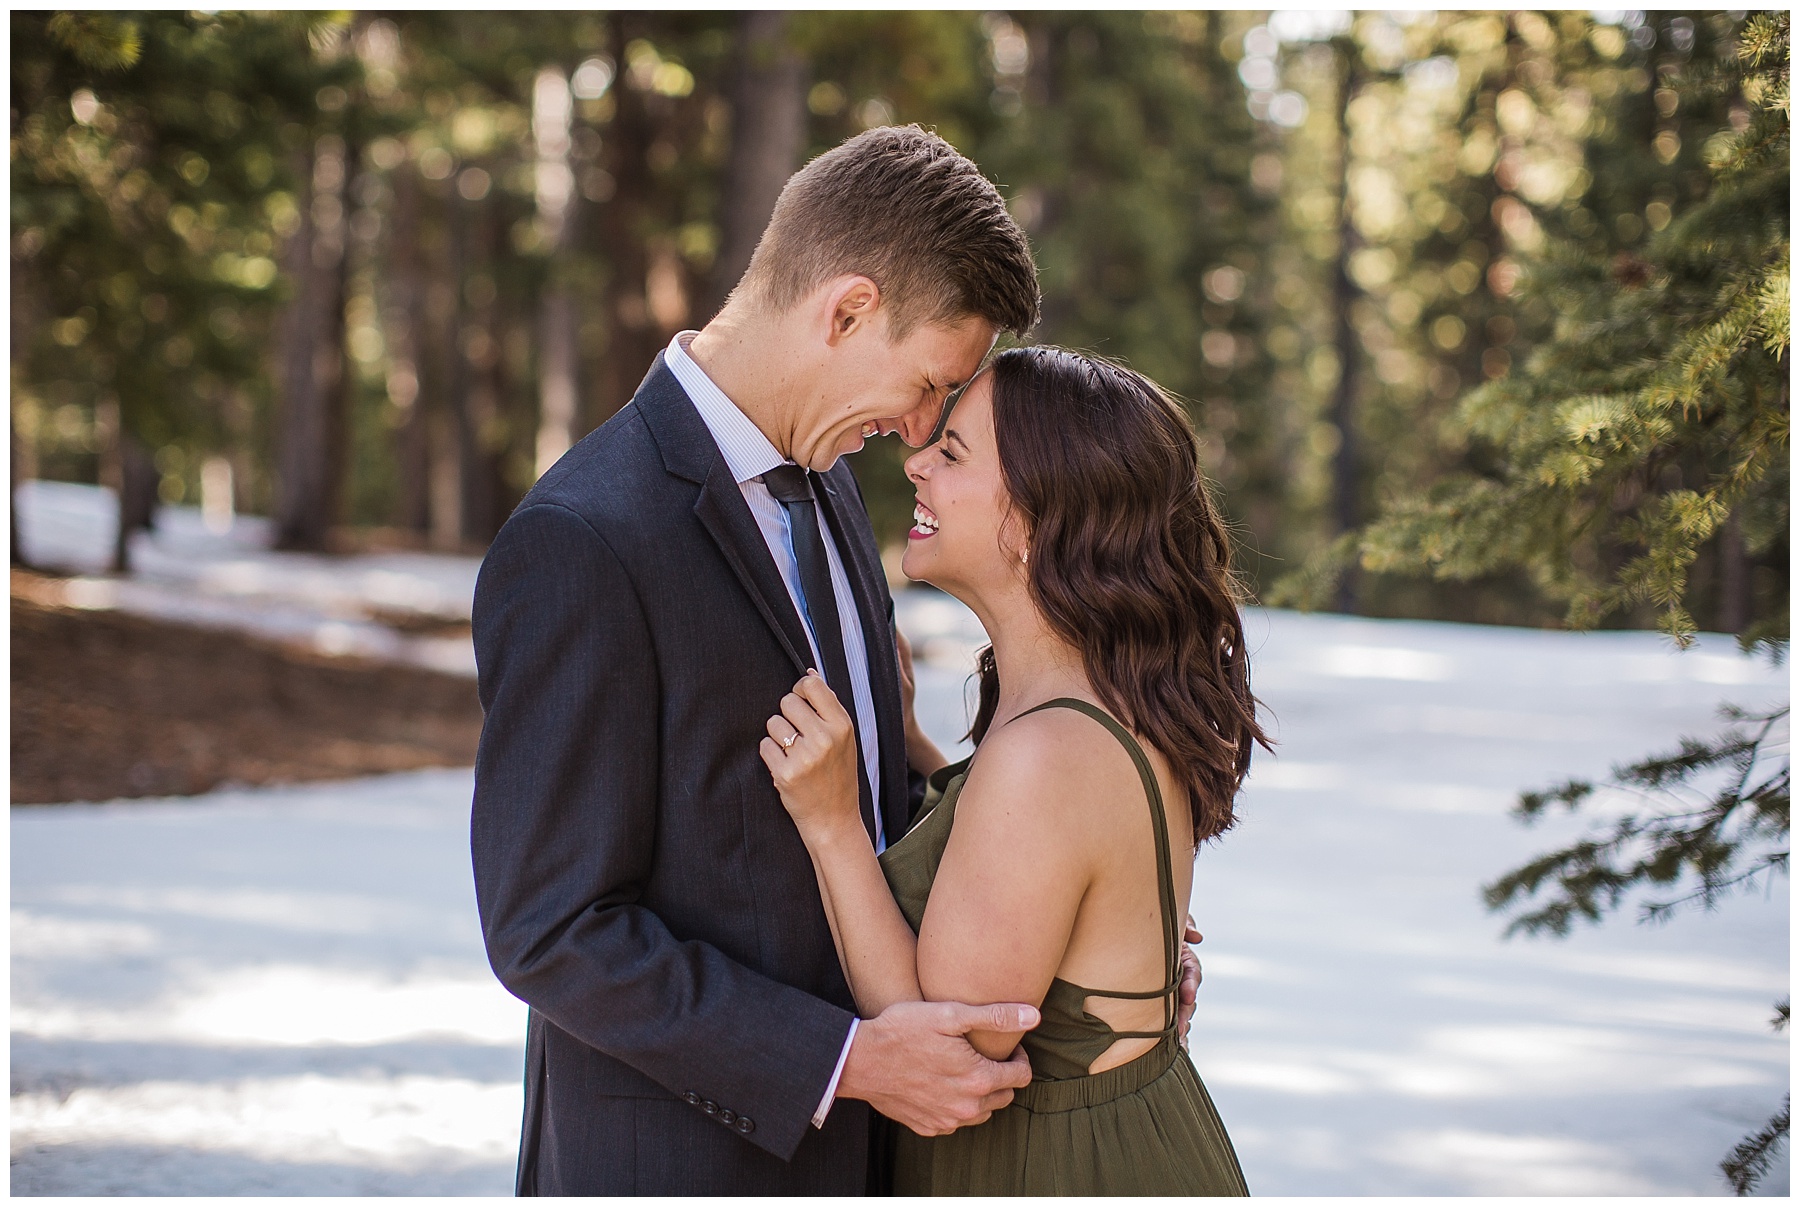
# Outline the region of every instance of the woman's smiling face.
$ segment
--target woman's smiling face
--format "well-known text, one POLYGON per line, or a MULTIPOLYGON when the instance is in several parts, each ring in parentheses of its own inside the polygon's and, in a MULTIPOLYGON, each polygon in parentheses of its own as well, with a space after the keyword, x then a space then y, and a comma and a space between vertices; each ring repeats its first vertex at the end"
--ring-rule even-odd
POLYGON ((908 578, 928 582, 961 598, 1016 579, 1021 569, 1022 533, 1005 488, 993 429, 992 374, 984 371, 963 393, 946 423, 941 439, 907 459, 905 469, 916 490, 915 526, 910 530, 901 568, 908 578))

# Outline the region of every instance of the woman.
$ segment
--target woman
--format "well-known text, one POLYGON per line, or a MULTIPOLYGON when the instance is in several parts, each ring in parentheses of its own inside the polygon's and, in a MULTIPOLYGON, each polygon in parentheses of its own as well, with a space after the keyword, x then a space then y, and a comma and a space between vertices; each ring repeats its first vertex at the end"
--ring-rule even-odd
POLYGON ((1022 1042, 1035 1079, 989 1121, 938 1138, 899 1134, 894 1187, 899 1194, 1247 1194, 1241 1172, 1209 1097, 1175 1038, 1181 921, 1198 844, 1232 825, 1232 802, 1261 731, 1255 718, 1225 529, 1199 475, 1194 437, 1180 409, 1142 375, 1056 348, 1007 350, 964 393, 938 442, 907 461, 918 504, 902 569, 964 601, 993 640, 982 654, 973 758, 950 766, 927 740, 909 742, 909 757, 931 786, 919 818, 878 860, 859 817, 852 721, 821 678, 810 671, 770 720, 761 753, 813 859, 824 904, 850 987, 865 1018, 902 999, 1041 1002, 1042 1024, 1025 1035, 974 1032, 970 1041, 987 1056, 1003 1060, 1022 1042))

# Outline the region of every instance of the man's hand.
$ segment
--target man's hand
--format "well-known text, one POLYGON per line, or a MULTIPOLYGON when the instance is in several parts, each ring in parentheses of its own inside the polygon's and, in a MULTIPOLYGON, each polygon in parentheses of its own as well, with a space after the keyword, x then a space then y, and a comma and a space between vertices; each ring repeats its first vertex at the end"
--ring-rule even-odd
POLYGON ((899 1002, 859 1025, 839 1083, 838 1096, 864 1100, 888 1117, 925 1136, 948 1134, 963 1126, 983 1122, 1013 1099, 1013 1090, 1031 1081, 1030 1063, 1020 1049, 1006 1063, 987 1060, 965 1038, 971 1030, 1022 1033, 1039 1024, 1039 1011, 1022 1003, 973 1006, 950 1002, 899 1002))
POLYGON ((916 691, 916 679, 910 642, 896 624, 894 629, 903 703, 904 732, 909 766, 922 775, 928 775, 942 767, 948 760, 917 723, 914 707, 916 691))
POLYGON ((1191 1020, 1196 1008, 1197 992, 1202 978, 1201 967, 1196 954, 1190 945, 1203 942, 1203 936, 1197 929, 1191 913, 1187 918, 1181 957, 1181 974, 1177 1016, 1178 1041, 1184 1050, 1188 1047, 1188 1034, 1191 1020))

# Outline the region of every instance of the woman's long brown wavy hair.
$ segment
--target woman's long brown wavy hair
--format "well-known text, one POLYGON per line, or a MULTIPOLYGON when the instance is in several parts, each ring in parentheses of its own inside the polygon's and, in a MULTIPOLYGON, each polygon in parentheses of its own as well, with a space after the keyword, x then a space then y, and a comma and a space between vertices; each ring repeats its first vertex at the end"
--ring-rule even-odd
MULTIPOLYGON (((1150 380, 1130 370, 1054 347, 1036 346, 1005 351, 993 362, 993 423, 1003 481, 1026 532, 1030 593, 1052 628, 1081 651, 1088 679, 1105 707, 1164 754, 1189 796, 1195 846, 1234 825, 1233 802, 1250 763, 1252 744, 1270 745, 1256 719, 1228 531, 1200 473, 1196 440, 1183 410, 1150 380)), ((991 646, 979 656, 980 704, 970 736, 979 743, 993 720, 1000 690, 991 646)))

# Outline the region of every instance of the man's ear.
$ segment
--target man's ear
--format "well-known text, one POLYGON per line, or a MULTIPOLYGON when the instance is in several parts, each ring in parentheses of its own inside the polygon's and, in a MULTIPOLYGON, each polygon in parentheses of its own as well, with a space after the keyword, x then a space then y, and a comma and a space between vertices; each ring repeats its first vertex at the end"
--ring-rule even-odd
POLYGON ((868 325, 880 311, 882 300, 880 288, 872 279, 862 275, 852 275, 841 278, 832 284, 829 295, 831 322, 828 343, 834 346, 852 334, 857 328, 868 325))

